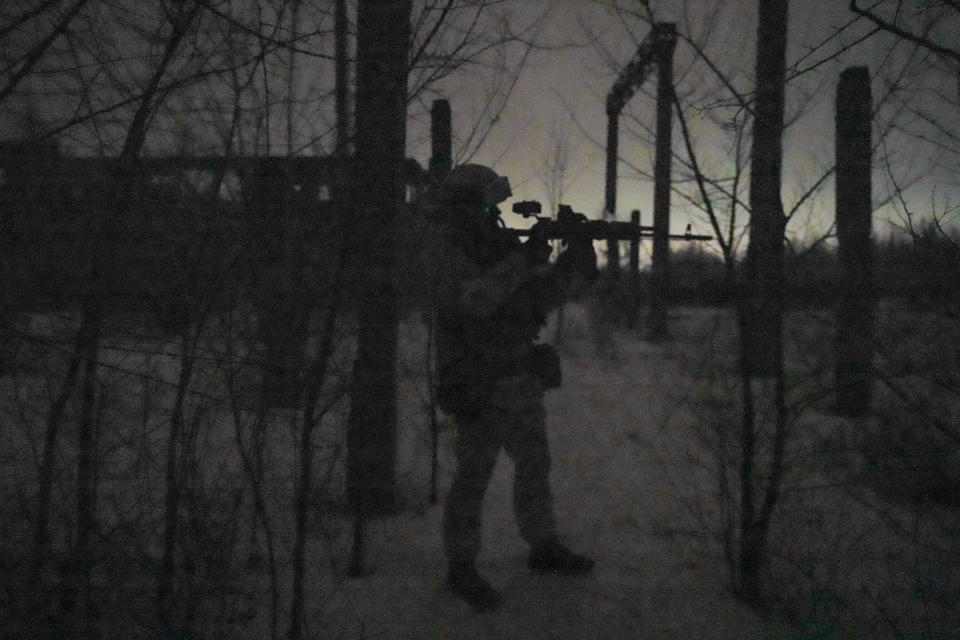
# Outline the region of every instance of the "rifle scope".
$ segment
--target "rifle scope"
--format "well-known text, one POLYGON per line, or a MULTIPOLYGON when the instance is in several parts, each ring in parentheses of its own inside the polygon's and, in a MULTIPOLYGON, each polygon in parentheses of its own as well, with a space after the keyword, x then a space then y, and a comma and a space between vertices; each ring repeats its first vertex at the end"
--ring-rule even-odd
POLYGON ((532 200, 518 202, 513 204, 512 209, 513 212, 521 215, 526 218, 540 214, 542 211, 541 202, 532 200))

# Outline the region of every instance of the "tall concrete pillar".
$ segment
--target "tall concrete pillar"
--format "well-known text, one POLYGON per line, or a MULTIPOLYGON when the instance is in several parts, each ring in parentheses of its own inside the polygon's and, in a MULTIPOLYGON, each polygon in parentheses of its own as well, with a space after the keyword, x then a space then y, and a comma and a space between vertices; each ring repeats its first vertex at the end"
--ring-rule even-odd
MULTIPOLYGON (((608 111, 607 152, 605 186, 605 212, 611 216, 616 215, 618 140, 618 122, 619 112, 612 113, 608 111)), ((607 238, 607 275, 614 277, 619 273, 619 242, 613 238, 607 238)))
POLYGON ((835 338, 836 366, 835 370, 836 410, 843 415, 858 416, 865 414, 869 409, 872 384, 871 372, 875 283, 874 278, 871 236, 871 141, 872 101, 869 73, 867 67, 850 67, 841 74, 836 96, 836 221, 839 249, 838 297, 835 308, 836 331, 835 338))
POLYGON ((673 56, 676 40, 675 24, 658 22, 655 26, 655 35, 658 76, 655 165, 654 172, 654 228, 651 281, 651 300, 646 339, 655 342, 670 339, 667 323, 668 300, 670 293, 669 244, 670 210, 670 187, 672 158, 673 56))
POLYGON ((630 239, 629 260, 629 305, 627 322, 630 329, 635 329, 638 323, 641 297, 640 292, 639 263, 640 235, 640 220, 641 214, 639 210, 632 210, 631 215, 631 224, 636 234, 630 239))
POLYGON ((429 171, 431 179, 438 180, 442 179, 445 174, 452 169, 452 121, 450 103, 444 99, 438 99, 433 102, 431 110, 431 156, 429 162, 429 171))

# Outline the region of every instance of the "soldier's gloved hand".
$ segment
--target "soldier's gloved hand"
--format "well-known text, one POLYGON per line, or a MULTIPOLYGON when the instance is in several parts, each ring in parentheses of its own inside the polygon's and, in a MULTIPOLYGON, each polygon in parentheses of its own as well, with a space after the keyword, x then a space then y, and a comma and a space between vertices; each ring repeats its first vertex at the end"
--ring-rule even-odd
POLYGON ((555 388, 560 386, 562 382, 562 371, 559 357, 555 348, 549 344, 543 343, 534 345, 529 364, 530 371, 540 378, 545 388, 555 388))
POLYGON ((531 229, 530 237, 523 246, 530 263, 535 265, 546 264, 549 260, 552 250, 547 237, 542 233, 538 232, 538 224, 531 229))
POLYGON ((594 280, 599 273, 596 263, 597 257, 592 241, 588 238, 578 238, 570 241, 568 247, 559 257, 557 261, 557 267, 565 271, 574 273, 588 280, 594 280))

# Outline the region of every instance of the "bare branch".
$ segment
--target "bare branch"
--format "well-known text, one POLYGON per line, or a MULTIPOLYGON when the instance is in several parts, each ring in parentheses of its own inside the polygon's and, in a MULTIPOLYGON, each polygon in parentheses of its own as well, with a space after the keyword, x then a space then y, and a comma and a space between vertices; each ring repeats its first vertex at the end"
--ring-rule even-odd
POLYGON ((63 16, 51 32, 26 55, 22 66, 14 73, 0 92, 0 104, 30 72, 44 55, 56 39, 65 32, 69 24, 89 0, 77 0, 74 4, 63 16))
POLYGON ((855 0, 850 0, 849 9, 855 13, 871 21, 879 28, 918 45, 941 56, 960 62, 960 51, 942 46, 932 41, 928 37, 914 34, 902 28, 893 22, 886 20, 869 10, 860 8, 855 0))
POLYGON ((64 0, 46 0, 31 10, 26 11, 8 24, 0 29, 0 40, 8 34, 14 31, 27 21, 43 13, 49 9, 61 3, 64 0))
POLYGON ((681 127, 682 135, 687 152, 708 217, 724 256, 725 262, 729 267, 733 257, 730 246, 726 241, 723 233, 720 228, 719 222, 713 207, 712 200, 705 187, 703 174, 700 169, 696 154, 693 147, 685 115, 676 93, 672 91, 674 105, 681 127))
MULTIPOLYGON (((447 0, 447 4, 443 8, 439 16, 429 32, 424 38, 417 50, 410 60, 410 67, 413 68, 419 63, 427 48, 432 42, 445 22, 448 15, 456 0, 447 0)), ((424 10, 424 18, 426 15, 430 9, 424 10)))
MULTIPOLYGON (((210 0, 197 0, 206 10, 242 32, 252 36, 261 41, 267 42, 276 47, 285 49, 314 58, 333 61, 335 57, 327 54, 295 46, 296 43, 313 37, 322 33, 317 30, 285 40, 266 35, 263 29, 251 27, 211 5, 210 0)), ((264 26, 261 21, 260 27, 264 26)))

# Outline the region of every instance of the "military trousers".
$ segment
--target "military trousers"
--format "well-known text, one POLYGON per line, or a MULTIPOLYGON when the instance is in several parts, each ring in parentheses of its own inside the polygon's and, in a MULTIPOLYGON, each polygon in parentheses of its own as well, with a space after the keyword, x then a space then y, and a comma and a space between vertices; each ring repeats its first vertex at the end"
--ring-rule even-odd
POLYGON ((542 382, 533 374, 521 374, 499 380, 476 418, 458 425, 455 448, 457 465, 456 473, 445 504, 443 534, 447 555, 450 560, 473 562, 480 549, 483 499, 500 450, 504 449, 514 464, 513 505, 521 536, 530 544, 555 533, 555 523, 549 477, 551 461, 546 434, 542 382))

